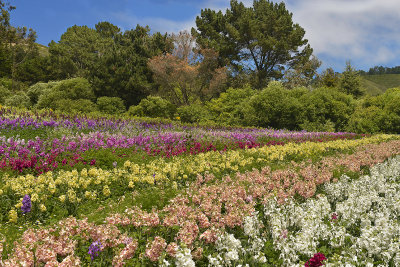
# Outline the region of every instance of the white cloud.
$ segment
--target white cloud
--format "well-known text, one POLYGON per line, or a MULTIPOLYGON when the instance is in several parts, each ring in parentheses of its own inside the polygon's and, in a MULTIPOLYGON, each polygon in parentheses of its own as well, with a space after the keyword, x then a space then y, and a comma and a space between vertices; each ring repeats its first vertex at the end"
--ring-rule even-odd
POLYGON ((137 24, 144 26, 148 25, 152 30, 161 32, 162 33, 168 32, 169 33, 176 33, 182 30, 189 30, 195 26, 195 19, 191 19, 186 21, 171 20, 158 17, 152 18, 154 17, 147 17, 141 18, 122 12, 114 13, 112 16, 125 26, 121 28, 135 28, 137 24))
POLYGON ((351 59, 353 64, 357 66, 366 66, 371 67, 378 64, 391 64, 399 53, 400 49, 392 44, 400 44, 400 28, 396 26, 400 24, 400 18, 397 11, 400 10, 400 1, 396 0, 312 0, 293 1, 287 1, 287 7, 293 14, 294 21, 300 24, 306 31, 306 36, 314 50, 316 55, 326 55, 330 58, 336 58, 324 65, 339 65, 344 66, 345 60, 351 59))

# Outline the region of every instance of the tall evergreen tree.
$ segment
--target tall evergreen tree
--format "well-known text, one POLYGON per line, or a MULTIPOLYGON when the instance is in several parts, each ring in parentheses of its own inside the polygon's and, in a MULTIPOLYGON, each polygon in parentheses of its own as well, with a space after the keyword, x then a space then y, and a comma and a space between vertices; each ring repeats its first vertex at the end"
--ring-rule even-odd
POLYGON ((339 86, 340 90, 347 94, 352 95, 357 98, 362 97, 365 93, 365 91, 363 87, 362 89, 361 79, 358 71, 357 71, 351 66, 350 61, 347 61, 345 70, 342 74, 340 79, 339 86))

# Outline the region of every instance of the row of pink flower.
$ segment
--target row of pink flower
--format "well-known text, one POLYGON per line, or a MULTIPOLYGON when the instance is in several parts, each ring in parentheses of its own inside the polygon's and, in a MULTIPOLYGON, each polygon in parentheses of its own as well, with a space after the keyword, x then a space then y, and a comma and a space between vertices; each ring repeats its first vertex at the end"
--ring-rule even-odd
POLYGON ((140 134, 136 136, 127 136, 120 134, 114 134, 98 132, 94 132, 87 134, 83 133, 51 139, 42 139, 38 137, 33 140, 29 140, 0 137, 0 169, 10 168, 20 172, 26 169, 31 169, 38 173, 56 169, 65 165, 73 166, 79 162, 92 165, 96 164, 96 159, 92 159, 86 162, 82 159, 81 154, 88 150, 127 148, 132 149, 131 154, 141 150, 152 156, 158 156, 171 157, 183 154, 195 154, 217 150, 224 151, 234 149, 241 149, 273 145, 280 145, 290 142, 318 141, 323 142, 338 139, 353 139, 358 138, 362 136, 348 133, 330 133, 315 135, 305 132, 268 135, 270 134, 259 132, 248 133, 228 131, 212 131, 208 132, 199 129, 190 133, 186 132, 169 132, 140 134))
POLYGON ((216 242, 218 236, 228 228, 239 227, 243 226, 243 219, 254 212, 256 205, 265 201, 271 197, 276 196, 283 203, 286 198, 298 194, 306 198, 314 196, 318 185, 330 182, 334 182, 333 173, 339 169, 347 171, 359 172, 362 166, 371 166, 384 161, 389 157, 400 154, 400 141, 396 140, 385 143, 367 145, 359 148, 351 155, 345 154, 325 158, 316 164, 309 161, 298 163, 291 163, 287 168, 273 171, 269 167, 242 174, 238 173, 232 177, 228 176, 218 179, 211 174, 199 175, 194 183, 190 185, 186 192, 172 199, 168 205, 161 210, 144 211, 139 206, 128 209, 122 214, 115 214, 107 218, 105 224, 99 225, 89 224, 87 220, 65 219, 56 226, 48 229, 30 230, 25 232, 20 242, 16 243, 10 257, 4 262, 4 266, 15 266, 15 262, 22 262, 29 266, 33 266, 34 259, 49 266, 57 266, 57 256, 79 263, 79 259, 73 255, 79 243, 74 239, 78 236, 84 239, 95 241, 102 245, 99 253, 106 248, 113 248, 114 254, 114 266, 121 266, 125 260, 137 256, 138 243, 130 238, 128 232, 124 233, 124 228, 146 232, 155 227, 158 231, 159 235, 149 239, 143 256, 154 262, 165 252, 170 257, 174 257, 179 243, 191 249, 195 260, 204 257, 201 246, 205 246, 216 242), (177 229, 177 235, 172 235, 173 229, 177 229))

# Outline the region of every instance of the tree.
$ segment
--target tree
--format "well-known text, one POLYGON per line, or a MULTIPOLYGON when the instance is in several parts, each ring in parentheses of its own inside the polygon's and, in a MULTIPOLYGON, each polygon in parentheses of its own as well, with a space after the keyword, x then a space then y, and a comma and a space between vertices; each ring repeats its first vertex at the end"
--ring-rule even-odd
POLYGON ((189 32, 181 32, 177 35, 172 35, 175 45, 173 52, 165 55, 161 55, 154 57, 149 60, 148 65, 153 72, 155 81, 160 85, 159 94, 168 99, 173 103, 177 105, 189 105, 197 100, 204 101, 209 100, 220 92, 227 77, 226 68, 217 66, 218 53, 211 49, 198 49, 194 38, 189 32))
POLYGON ((297 87, 310 87, 312 83, 318 76, 317 70, 321 65, 321 61, 313 55, 310 60, 305 63, 301 63, 297 64, 292 68, 287 70, 284 75, 283 79, 283 83, 286 87, 291 89, 297 87))
POLYGON ((99 49, 100 35, 97 31, 86 26, 79 26, 75 25, 67 29, 67 30, 61 37, 59 42, 57 43, 53 41, 49 44, 49 48, 50 56, 54 71, 54 77, 58 79, 64 79, 74 77, 87 77, 89 68, 94 64, 98 56, 99 49))
POLYGON ((330 88, 337 87, 339 84, 340 79, 339 74, 335 72, 332 68, 327 68, 318 78, 318 87, 326 87, 330 88))
POLYGON ((149 27, 143 27, 139 25, 134 29, 128 30, 123 33, 119 32, 115 27, 102 23, 101 27, 97 26, 96 28, 100 35, 105 36, 103 42, 112 42, 104 52, 99 53, 94 64, 89 68, 89 80, 91 81, 97 97, 105 96, 112 97, 119 97, 123 99, 126 106, 136 105, 144 98, 150 94, 151 89, 154 85, 151 71, 147 64, 149 58, 171 51, 172 44, 167 35, 163 35, 158 32, 151 35, 149 27))
POLYGON ((5 2, 0 0, 0 62, 2 62, 0 65, 0 77, 7 76, 11 74, 11 60, 9 48, 8 44, 10 24, 10 11, 16 8, 11 6, 5 2))
POLYGON ((15 89, 17 83, 16 82, 19 71, 21 72, 18 68, 28 60, 39 56, 37 47, 35 43, 36 39, 36 32, 30 28, 29 30, 25 27, 13 27, 10 23, 10 11, 16 9, 7 2, 0 1, 0 58, 2 63, 0 67, 0 76, 6 76, 11 77, 12 80, 11 89, 15 89))
POLYGON ((192 34, 196 37, 198 42, 202 48, 212 48, 219 53, 219 62, 220 66, 229 65, 235 73, 240 73, 244 71, 249 71, 254 76, 256 88, 261 88, 265 86, 270 79, 280 79, 283 75, 285 69, 292 67, 301 62, 307 61, 311 55, 312 51, 307 39, 304 39, 305 30, 300 26, 292 22, 292 14, 286 8, 283 2, 278 4, 265 0, 255 0, 252 7, 245 7, 243 3, 233 0, 230 3, 230 9, 227 9, 225 14, 209 9, 202 10, 201 15, 196 18, 196 22, 197 30, 192 27, 192 34))
POLYGON ((346 68, 344 72, 342 73, 339 84, 339 87, 341 91, 347 94, 352 95, 356 98, 358 98, 364 95, 366 91, 362 88, 361 79, 361 78, 359 74, 351 65, 349 61, 347 61, 346 64, 346 68))

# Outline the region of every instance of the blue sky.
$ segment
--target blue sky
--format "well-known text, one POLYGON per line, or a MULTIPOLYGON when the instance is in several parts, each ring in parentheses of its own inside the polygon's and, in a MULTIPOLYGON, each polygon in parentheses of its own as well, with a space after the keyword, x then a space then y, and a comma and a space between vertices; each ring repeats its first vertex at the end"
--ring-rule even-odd
MULTIPOLYGON (((344 69, 346 60, 351 60, 352 65, 359 69, 367 70, 376 65, 381 65, 391 67, 400 65, 400 18, 399 14, 400 6, 400 0, 285 0, 287 7, 293 14, 294 21, 300 24, 306 31, 306 37, 314 49, 314 53, 323 63, 321 70, 332 66, 337 72, 344 69)), ((225 10, 229 5, 229 0, 134 0, 10 0, 17 9, 11 12, 11 21, 14 26, 25 26, 35 29, 38 35, 38 42, 47 45, 51 40, 58 41, 67 28, 74 25, 86 25, 92 28, 98 21, 109 21, 124 30, 134 28, 137 24, 144 25, 149 25, 152 31, 166 32, 170 33, 195 27, 195 17, 200 14, 201 9, 208 8, 225 10)), ((242 0, 247 6, 252 5, 252 0, 242 0)))

